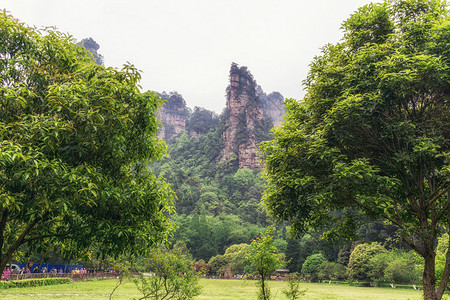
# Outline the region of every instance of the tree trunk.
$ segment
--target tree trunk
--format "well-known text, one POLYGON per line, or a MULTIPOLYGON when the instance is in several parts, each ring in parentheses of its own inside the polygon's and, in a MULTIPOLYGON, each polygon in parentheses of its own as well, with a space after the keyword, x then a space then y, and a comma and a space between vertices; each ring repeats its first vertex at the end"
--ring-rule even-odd
POLYGON ((264 300, 268 299, 266 297, 265 283, 265 279, 264 276, 262 276, 261 283, 262 295, 264 300))
POLYGON ((427 254, 424 258, 425 262, 423 276, 423 278, 424 300, 441 300, 437 298, 436 290, 435 263, 435 256, 434 252, 432 253, 427 253, 427 254))
MULTIPOLYGON (((3 252, 3 248, 5 240, 4 237, 5 230, 8 216, 8 209, 4 209, 6 210, 3 210, 1 219, 0 220, 0 256, 3 252)), ((0 269, 1 270, 3 270, 4 269, 0 269)))
MULTIPOLYGON (((447 246, 447 250, 443 275, 442 276, 441 281, 437 290, 437 299, 441 299, 447 287, 449 281, 450 273, 450 237, 449 238, 447 246)), ((450 207, 447 210, 447 228, 448 228, 447 232, 450 236, 450 207)), ((447 191, 448 203, 450 203, 450 190, 447 191)))

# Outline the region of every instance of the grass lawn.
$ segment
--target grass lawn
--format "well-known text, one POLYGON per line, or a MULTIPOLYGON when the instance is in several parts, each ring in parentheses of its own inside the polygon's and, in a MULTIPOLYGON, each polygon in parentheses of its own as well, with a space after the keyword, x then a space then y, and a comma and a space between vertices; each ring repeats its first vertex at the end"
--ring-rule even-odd
MULTIPOLYGON (((109 295, 117 283, 117 280, 105 280, 101 281, 77 282, 68 284, 28 288, 16 288, 4 290, 0 290, 0 299, 16 300, 17 299, 29 299, 30 297, 34 299, 76 299, 80 300, 97 299, 109 299, 109 295)), ((408 289, 375 288, 355 287, 344 285, 309 283, 303 283, 301 287, 308 290, 302 299, 332 299, 336 300, 363 299, 385 300, 394 299, 404 299, 417 300, 422 298, 422 292, 408 289)), ((223 300, 240 299, 244 300, 256 299, 256 287, 254 281, 201 279, 201 284, 203 287, 202 294, 195 299, 206 299, 223 300)), ((139 292, 132 283, 125 283, 120 286, 114 294, 112 299, 128 299, 139 298, 139 292)), ((288 285, 284 282, 269 282, 269 284, 274 300, 281 300, 286 299, 280 291, 288 285)))

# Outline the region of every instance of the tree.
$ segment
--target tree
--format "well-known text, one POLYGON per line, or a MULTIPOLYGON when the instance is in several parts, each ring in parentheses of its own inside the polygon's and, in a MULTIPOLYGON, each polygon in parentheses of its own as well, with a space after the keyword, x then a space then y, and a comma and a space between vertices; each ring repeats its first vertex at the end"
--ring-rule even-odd
POLYGON ((109 255, 116 255, 129 251, 144 254, 153 245, 166 240, 172 227, 169 214, 173 212, 173 193, 164 181, 155 177, 148 169, 148 162, 160 158, 165 148, 164 143, 156 137, 157 123, 156 110, 161 100, 150 92, 141 93, 138 88, 140 74, 134 66, 126 65, 121 71, 96 65, 91 55, 85 49, 74 44, 71 37, 50 29, 42 31, 27 27, 4 11, 0 15, 0 195, 0 269, 2 269, 22 244, 38 251, 50 244, 59 245, 66 256, 75 255, 86 249, 109 255))
POLYGON ((439 283, 442 280, 444 272, 447 253, 448 252, 449 236, 447 232, 440 237, 438 239, 438 243, 436 251, 436 278, 439 283))
POLYGON ((288 288, 282 290, 282 293, 289 299, 295 300, 301 297, 306 293, 307 289, 300 289, 300 279, 298 273, 294 272, 287 275, 288 288))
POLYGON ((284 259, 280 257, 275 246, 273 244, 273 235, 274 227, 269 227, 265 233, 260 237, 256 237, 252 242, 248 250, 248 257, 250 265, 250 269, 259 276, 258 282, 259 288, 258 299, 267 300, 271 298, 270 291, 265 279, 274 272, 277 267, 281 267, 284 263, 284 259))
POLYGON ((212 274, 221 274, 225 273, 225 268, 227 264, 227 261, 224 255, 217 255, 213 257, 208 261, 208 265, 212 268, 210 270, 212 274))
POLYGON ((302 266, 302 272, 301 270, 302 275, 314 280, 318 278, 319 270, 320 272, 320 267, 323 263, 327 261, 323 254, 321 253, 317 253, 319 254, 315 254, 308 256, 302 266))
POLYGON ((276 219, 289 221, 297 234, 313 228, 328 228, 324 235, 328 238, 343 236, 353 237, 357 226, 367 218, 374 219, 383 218, 399 228, 398 233, 404 242, 424 258, 423 282, 425 299, 441 299, 450 273, 450 254, 446 258, 444 278, 435 290, 435 242, 438 235, 449 230, 450 208, 450 117, 449 46, 450 26, 446 4, 440 1, 397 0, 363 6, 343 23, 344 37, 340 43, 324 46, 321 56, 316 57, 306 80, 307 93, 302 104, 292 99, 286 101, 285 123, 273 131, 274 140, 263 144, 262 155, 266 162, 266 175, 269 182, 264 197, 265 204, 276 219))
POLYGON ((319 267, 319 271, 317 274, 319 279, 338 280, 342 280, 346 278, 346 268, 342 264, 334 262, 324 261, 319 267))
POLYGON ((300 250, 299 242, 297 240, 293 239, 288 239, 287 244, 286 250, 285 255, 286 253, 287 266, 286 266, 290 271, 291 272, 296 272, 300 270, 299 260, 300 250))
POLYGON ((245 259, 248 254, 248 251, 249 245, 244 243, 240 243, 242 244, 238 244, 232 245, 226 249, 224 256, 225 259, 227 263, 227 266, 229 266, 232 273, 233 274, 243 274, 244 272, 244 268, 246 267, 246 263, 245 259))
POLYGON ((246 267, 248 252, 249 245, 244 243, 231 245, 227 248, 224 255, 218 255, 211 258, 208 263, 211 267, 211 271, 214 273, 220 273, 224 274, 227 267, 232 274, 243 274, 246 267))
POLYGON ((420 272, 418 272, 417 267, 418 263, 416 255, 410 252, 392 251, 389 253, 390 258, 384 271, 384 277, 385 281, 390 282, 394 286, 395 283, 409 283, 415 285, 420 281, 420 272))

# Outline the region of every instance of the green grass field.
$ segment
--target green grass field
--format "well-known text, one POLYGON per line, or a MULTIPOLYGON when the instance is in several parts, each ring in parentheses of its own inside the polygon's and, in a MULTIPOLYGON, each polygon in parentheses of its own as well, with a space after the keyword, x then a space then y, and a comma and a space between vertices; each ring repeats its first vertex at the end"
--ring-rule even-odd
MULTIPOLYGON (((0 299, 16 300, 19 299, 76 299, 80 300, 99 299, 109 299, 109 295, 117 283, 117 280, 106 280, 102 281, 76 282, 69 284, 39 287, 29 288, 17 288, 5 290, 0 290, 0 299)), ((385 300, 394 299, 404 299, 417 300, 422 298, 422 292, 408 289, 375 288, 359 287, 353 287, 345 285, 324 284, 312 283, 302 283, 302 289, 309 289, 301 299, 332 299, 336 300, 363 299, 385 300)), ((245 300, 256 299, 256 287, 254 281, 201 279, 201 284, 203 287, 202 294, 195 299, 206 299, 223 300, 240 299, 245 300)), ((125 283, 118 288, 112 298, 117 300, 139 298, 139 292, 132 283, 125 283)), ((280 291, 288 285, 284 282, 268 282, 275 300, 281 300, 286 299, 280 291)))

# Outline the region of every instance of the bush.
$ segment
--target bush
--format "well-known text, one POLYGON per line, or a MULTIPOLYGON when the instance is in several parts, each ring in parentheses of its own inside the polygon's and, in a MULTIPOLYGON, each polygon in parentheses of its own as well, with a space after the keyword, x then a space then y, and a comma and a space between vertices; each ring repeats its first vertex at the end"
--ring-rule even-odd
POLYGON ((301 270, 302 275, 314 280, 317 279, 319 271, 320 271, 320 267, 322 263, 327 262, 326 258, 322 255, 324 254, 318 253, 320 254, 315 254, 308 256, 302 266, 302 272, 301 270))
POLYGON ((62 284, 71 283, 71 278, 43 278, 41 279, 32 279, 22 280, 4 281, 0 281, 0 289, 17 288, 31 287, 42 286, 51 285, 62 284))
POLYGON ((334 262, 325 261, 319 266, 319 270, 317 274, 319 279, 324 280, 342 280, 346 278, 346 267, 341 264, 334 262))
POLYGON ((383 253, 387 253, 387 250, 380 244, 375 242, 373 243, 366 243, 358 245, 355 248, 352 252, 349 259, 348 267, 347 265, 349 278, 353 280, 368 281, 370 280, 370 277, 374 277, 373 270, 374 272, 374 266, 369 263, 372 258, 378 254, 383 253))

